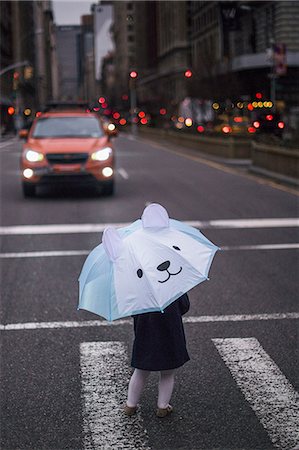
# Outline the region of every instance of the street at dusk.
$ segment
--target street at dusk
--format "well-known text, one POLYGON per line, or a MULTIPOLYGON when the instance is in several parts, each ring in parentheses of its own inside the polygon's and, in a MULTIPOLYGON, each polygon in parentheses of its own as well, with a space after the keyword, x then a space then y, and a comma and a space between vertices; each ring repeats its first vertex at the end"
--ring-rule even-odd
POLYGON ((1 262, 2 266, 2 297, 1 316, 2 350, 1 378, 2 394, 2 449, 54 449, 124 448, 181 449, 236 448, 287 449, 295 447, 298 422, 295 390, 298 386, 297 356, 298 330, 297 278, 298 268, 298 197, 292 189, 276 185, 223 165, 197 159, 195 152, 186 154, 171 146, 164 146, 127 135, 117 139, 117 171, 115 197, 100 197, 89 189, 42 188, 35 199, 23 199, 18 177, 20 143, 16 140, 7 141, 1 148, 2 234, 1 262), (133 418, 123 417, 121 409, 130 372, 129 365, 133 334, 131 319, 108 323, 91 313, 76 310, 78 299, 77 279, 88 252, 101 241, 101 232, 107 224, 127 224, 138 218, 147 202, 158 202, 167 208, 171 217, 196 224, 209 239, 223 249, 215 257, 208 282, 201 284, 190 292, 191 309, 185 318, 185 329, 191 361, 177 371, 173 402, 175 410, 172 417, 159 421, 154 414, 156 393, 155 374, 151 377, 144 393, 140 412, 133 418), (247 350, 256 371, 239 383, 243 370, 238 357, 249 339, 256 349, 247 350), (110 344, 112 357, 105 370, 105 344, 110 344), (222 342, 228 353, 229 365, 217 344, 222 342), (117 383, 110 393, 108 383, 117 383), (121 346, 121 352, 113 351, 115 345, 121 346), (262 367, 265 372, 261 379, 258 374, 262 367))
POLYGON ((166 1, 0 0, 1 44, 0 67, 0 334, 1 342, 0 377, 0 450, 299 450, 298 294, 299 290, 299 108, 299 1, 166 1))

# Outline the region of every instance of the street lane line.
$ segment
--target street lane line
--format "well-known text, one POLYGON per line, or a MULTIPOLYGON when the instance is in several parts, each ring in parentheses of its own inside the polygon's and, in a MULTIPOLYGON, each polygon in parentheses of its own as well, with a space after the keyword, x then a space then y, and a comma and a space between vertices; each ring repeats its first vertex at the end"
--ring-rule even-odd
MULTIPOLYGON (((122 228, 131 224, 127 222, 121 223, 106 223, 102 224, 98 223, 90 224, 58 224, 38 225, 0 226, 0 235, 29 235, 52 234, 67 234, 94 233, 103 232, 106 227, 122 228)), ((185 221, 186 224, 201 229, 231 229, 272 228, 299 227, 299 218, 265 218, 263 219, 247 219, 225 220, 197 221, 185 221)))
MULTIPOLYGON (((73 321, 34 322, 14 323, 3 325, 5 324, 0 324, 0 331, 38 330, 41 329, 55 329, 74 328, 97 327, 112 327, 132 324, 132 319, 122 319, 111 322, 104 320, 73 321)), ((212 316, 207 315, 203 316, 188 316, 183 318, 183 322, 187 324, 223 322, 261 321, 274 320, 288 320, 299 319, 299 312, 291 312, 289 313, 275 313, 253 314, 218 315, 212 316)))
POLYGON ((289 450, 299 445, 299 395, 284 375, 255 338, 226 338, 222 339, 212 339, 217 349, 231 373, 238 386, 259 420, 267 432, 274 446, 280 449, 289 450))
POLYGON ((135 416, 129 417, 125 416, 123 409, 126 397, 129 372, 129 366, 126 348, 122 342, 85 342, 80 344, 80 361, 83 403, 83 450, 104 449, 126 449, 130 450, 141 449, 149 449, 147 442, 148 438, 139 411, 135 416))
POLYGON ((44 257, 48 257, 69 256, 76 256, 85 255, 89 254, 91 250, 71 250, 69 251, 46 251, 28 252, 24 252, 14 253, 16 252, 8 253, 0 253, 0 258, 8 259, 9 258, 25 258, 44 257))
POLYGON ((118 168, 118 172, 124 179, 128 180, 126 179, 129 179, 129 176, 127 172, 124 168, 120 168, 119 170, 118 168))
POLYGON ((286 243, 284 244, 271 244, 251 245, 231 246, 225 246, 221 247, 221 250, 225 251, 240 250, 274 250, 295 249, 299 249, 299 243, 286 243))
POLYGON ((0 150, 7 147, 12 145, 16 143, 16 139, 12 139, 14 140, 5 141, 7 142, 0 143, 0 150))
MULTIPOLYGON (((90 253, 91 249, 89 250, 48 251, 22 252, 0 253, 0 259, 19 258, 55 257, 66 256, 76 256, 87 255, 90 253)), ((286 244, 270 244, 252 245, 230 246, 224 246, 219 249, 225 251, 235 251, 258 250, 278 250, 299 249, 299 243, 288 243, 286 244)))

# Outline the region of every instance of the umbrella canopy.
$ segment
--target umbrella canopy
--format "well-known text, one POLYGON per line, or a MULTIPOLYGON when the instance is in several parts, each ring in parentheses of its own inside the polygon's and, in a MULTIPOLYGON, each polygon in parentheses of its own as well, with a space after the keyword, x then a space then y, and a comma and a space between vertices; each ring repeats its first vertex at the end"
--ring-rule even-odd
POLYGON ((79 278, 79 304, 78 309, 84 309, 97 314, 110 321, 123 317, 153 311, 162 311, 171 303, 198 284, 208 279, 208 273, 214 256, 218 248, 211 242, 198 230, 174 219, 170 219, 165 208, 158 204, 152 204, 145 208, 141 218, 127 227, 118 229, 108 228, 104 230, 102 242, 90 253, 85 262, 79 278))

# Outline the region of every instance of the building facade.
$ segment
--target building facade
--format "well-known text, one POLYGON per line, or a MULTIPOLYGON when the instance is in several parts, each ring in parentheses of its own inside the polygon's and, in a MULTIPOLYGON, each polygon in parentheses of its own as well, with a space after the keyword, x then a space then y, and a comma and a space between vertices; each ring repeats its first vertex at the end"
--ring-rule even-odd
POLYGON ((5 132, 13 129, 13 119, 12 114, 9 114, 9 108, 13 107, 14 103, 13 92, 13 80, 12 71, 5 69, 14 64, 13 49, 13 40, 12 17, 12 5, 10 1, 1 2, 0 28, 1 36, 0 34, 1 57, 0 64, 1 62, 1 71, 2 72, 0 79, 0 97, 1 119, 1 134, 5 132))
POLYGON ((299 33, 297 24, 299 19, 299 2, 289 1, 255 1, 215 2, 202 1, 191 2, 192 14, 192 21, 190 41, 191 45, 192 65, 194 69, 194 77, 191 84, 191 94, 203 98, 213 98, 221 101, 228 98, 233 100, 242 99, 253 99, 256 92, 262 93, 263 97, 291 106, 298 102, 299 94, 297 81, 299 64, 299 33), (277 60, 279 60, 280 68, 278 69, 277 60))
POLYGON ((166 104, 174 104, 183 99, 186 94, 186 81, 183 74, 190 64, 190 49, 188 37, 189 29, 188 19, 189 9, 189 2, 181 1, 158 2, 152 1, 125 1, 123 2, 114 2, 114 22, 113 26, 115 45, 115 78, 119 97, 129 91, 129 73, 134 69, 138 74, 136 85, 139 103, 151 110, 157 111, 166 104))
POLYGON ((50 1, 6 1, 0 2, 1 16, 1 75, 0 79, 1 87, 1 131, 10 131, 28 125, 32 122, 35 112, 44 106, 45 102, 57 94, 57 67, 55 57, 55 37, 53 33, 53 22, 52 5, 50 1))
POLYGON ((79 90, 81 99, 90 102, 94 101, 96 95, 95 64, 94 41, 94 25, 93 14, 81 16, 81 23, 80 44, 79 53, 80 51, 79 62, 79 80, 80 88, 79 90))
POLYGON ((299 1, 251 1, 129 1, 114 2, 115 78, 115 88, 119 95, 129 90, 128 73, 133 69, 139 73, 136 81, 137 99, 140 105, 147 105, 152 111, 160 105, 170 111, 175 110, 183 99, 187 97, 221 102, 253 99, 256 93, 262 93, 263 99, 272 99, 276 107, 293 108, 299 102, 298 81, 299 1), (190 69, 192 76, 187 79, 184 75, 185 69, 190 69))

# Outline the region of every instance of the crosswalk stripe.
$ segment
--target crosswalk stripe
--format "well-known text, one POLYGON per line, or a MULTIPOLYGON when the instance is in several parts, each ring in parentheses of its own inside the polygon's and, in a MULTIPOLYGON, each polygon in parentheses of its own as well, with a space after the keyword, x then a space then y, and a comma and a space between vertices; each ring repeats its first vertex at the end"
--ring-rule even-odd
POLYGON ((256 338, 220 338, 212 340, 240 389, 261 423, 267 432, 274 446, 282 450, 288 450, 298 448, 299 444, 299 396, 292 386, 278 367, 264 350, 256 338))
MULTIPOLYGON (((126 222, 124 223, 113 223, 65 224, 30 225, 6 226, 0 227, 0 235, 20 235, 67 234, 90 233, 94 233, 103 232, 105 228, 111 226, 117 228, 128 226, 130 224, 126 222)), ((260 219, 246 219, 199 221, 185 221, 186 224, 201 229, 237 229, 268 228, 299 227, 299 218, 262 218, 260 219)))
MULTIPOLYGON (((112 327, 132 324, 132 319, 122 319, 111 322, 104 320, 72 321, 34 322, 13 323, 7 324, 0 324, 0 331, 13 331, 28 330, 51 329, 78 328, 95 327, 112 327)), ((277 320, 292 320, 299 319, 299 312, 287 312, 283 313, 238 314, 226 315, 214 315, 192 316, 187 316, 183 318, 183 322, 192 324, 199 323, 228 322, 260 321, 277 320)))
MULTIPOLYGON (((81 256, 88 255, 91 250, 53 250, 49 251, 20 252, 0 253, 0 259, 30 258, 37 258, 58 257, 81 256)), ((272 244, 252 245, 230 246, 224 246, 219 249, 225 251, 235 251, 258 250, 290 250, 299 249, 299 243, 287 243, 285 244, 272 244)))
POLYGON ((142 450, 149 449, 147 442, 147 436, 140 413, 129 418, 124 415, 122 408, 126 398, 127 377, 123 375, 128 373, 128 364, 126 348, 122 342, 111 341, 109 342, 85 342, 80 344, 80 356, 83 402, 83 428, 84 432, 83 443, 84 450, 100 449, 104 450, 113 449, 142 450))

